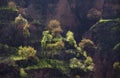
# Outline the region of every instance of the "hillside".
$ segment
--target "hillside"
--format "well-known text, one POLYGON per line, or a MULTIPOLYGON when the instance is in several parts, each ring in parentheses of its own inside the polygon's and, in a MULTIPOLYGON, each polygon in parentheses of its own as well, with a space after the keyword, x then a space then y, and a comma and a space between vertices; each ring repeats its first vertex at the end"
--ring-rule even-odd
POLYGON ((120 52, 119 54, 120 46, 120 35, 119 37, 120 31, 120 1, 118 0, 62 0, 0 0, 0 78, 14 78, 12 77, 19 78, 120 78, 120 52))

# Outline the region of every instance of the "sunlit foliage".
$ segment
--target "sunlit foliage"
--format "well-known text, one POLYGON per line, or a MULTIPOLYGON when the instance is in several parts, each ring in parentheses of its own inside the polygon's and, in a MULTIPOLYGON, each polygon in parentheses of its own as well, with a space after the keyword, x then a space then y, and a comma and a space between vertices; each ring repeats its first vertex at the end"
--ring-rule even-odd
POLYGON ((46 55, 51 56, 52 56, 56 55, 58 51, 62 50, 64 47, 63 37, 61 36, 61 32, 64 30, 61 29, 60 22, 56 20, 50 20, 49 24, 48 22, 47 30, 45 31, 43 31, 43 36, 41 41, 41 45, 42 49, 47 51, 46 54, 46 55))
POLYGON ((9 2, 8 3, 8 7, 12 8, 16 8, 16 3, 12 1, 11 1, 9 2))
POLYGON ((30 34, 29 29, 28 31, 29 25, 29 24, 27 20, 28 19, 26 19, 20 14, 15 18, 15 22, 18 26, 18 28, 22 28, 23 32, 23 33, 25 36, 29 36, 30 34))
POLYGON ((27 58, 34 57, 36 56, 36 50, 32 47, 28 46, 22 47, 24 46, 20 46, 18 50, 18 55, 23 57, 24 58, 29 59, 27 58))
POLYGON ((79 46, 83 49, 85 49, 87 47, 91 47, 91 48, 95 47, 94 43, 92 43, 94 42, 89 39, 83 38, 79 44, 79 46))
POLYGON ((119 51, 120 47, 120 43, 116 44, 113 49, 113 50, 117 50, 118 49, 119 51))
POLYGON ((116 62, 113 64, 113 68, 116 69, 120 69, 120 62, 116 62))
POLYGON ((60 42, 61 43, 63 44, 62 41, 62 37, 60 33, 62 32, 61 25, 60 27, 60 22, 56 20, 51 20, 49 23, 47 28, 49 29, 47 31, 43 31, 43 36, 41 41, 41 45, 44 49, 46 47, 48 49, 57 49, 57 45, 60 49, 60 46, 62 47, 64 45, 61 46, 60 42))
POLYGON ((88 71, 92 71, 94 67, 94 64, 92 58, 88 56, 88 58, 87 56, 85 60, 81 60, 76 58, 72 58, 70 61, 70 64, 69 64, 71 68, 74 68, 72 69, 76 68, 80 69, 86 72, 88 71))
POLYGON ((47 42, 51 42, 53 37, 50 33, 49 35, 49 31, 43 31, 43 36, 41 42, 41 47, 44 48, 47 46, 47 42))
POLYGON ((22 29, 28 28, 26 27, 30 27, 29 26, 27 19, 25 19, 20 13, 15 19, 15 23, 19 25, 19 24, 23 24, 24 26, 24 28, 22 29))
POLYGON ((48 29, 51 33, 53 36, 59 36, 61 32, 63 32, 62 28, 61 27, 60 22, 56 20, 50 20, 50 21, 47 28, 48 28, 48 29))
POLYGON ((73 45, 76 49, 77 47, 77 46, 76 42, 74 38, 74 33, 70 31, 68 31, 66 35, 66 41, 70 44, 68 45, 73 45))
POLYGON ((47 44, 46 48, 50 50, 54 49, 59 50, 63 49, 64 48, 64 44, 61 40, 61 43, 60 41, 52 44, 47 44))
POLYGON ((24 69, 25 68, 20 68, 20 74, 21 78, 27 78, 27 74, 24 69))

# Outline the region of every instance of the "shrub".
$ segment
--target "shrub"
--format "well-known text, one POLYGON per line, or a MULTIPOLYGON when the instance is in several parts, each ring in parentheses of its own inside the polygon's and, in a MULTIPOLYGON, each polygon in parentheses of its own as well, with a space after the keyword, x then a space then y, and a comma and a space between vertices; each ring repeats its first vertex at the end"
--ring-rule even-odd
POLYGON ((118 43, 114 46, 113 50, 119 50, 120 48, 120 43, 118 43))
POLYGON ((94 54, 97 50, 97 48, 93 42, 94 41, 92 41, 89 39, 83 38, 79 44, 79 48, 80 47, 82 51, 86 51, 89 56, 93 56, 94 54))
POLYGON ((18 50, 18 55, 22 56, 22 57, 27 59, 31 57, 35 57, 36 55, 36 50, 33 48, 29 46, 25 46, 25 47, 20 46, 18 50))
POLYGON ((50 34, 49 35, 49 31, 43 31, 43 37, 41 41, 41 45, 43 49, 44 47, 45 49, 47 42, 51 42, 53 36, 50 34))
POLYGON ((93 71, 94 65, 92 58, 88 56, 88 58, 87 56, 85 60, 82 60, 75 58, 70 59, 70 65, 69 63, 70 68, 74 69, 77 68, 81 70, 86 72, 89 71, 93 71))
POLYGON ((91 57, 89 56, 87 56, 85 62, 83 62, 87 65, 89 65, 93 63, 93 61, 91 57))
POLYGON ((48 27, 47 27, 49 31, 50 31, 52 35, 56 36, 57 34, 57 36, 60 35, 61 32, 63 32, 62 28, 61 30, 60 22, 56 20, 51 20, 48 25, 48 27))
POLYGON ((120 62, 114 62, 113 67, 115 69, 120 69, 120 62))
POLYGON ((83 49, 85 49, 87 47, 94 47, 94 45, 93 41, 92 41, 89 39, 83 38, 79 44, 79 46, 83 49))
POLYGON ((23 33, 25 36, 29 36, 30 34, 29 30, 28 27, 29 29, 29 24, 27 20, 28 19, 23 18, 21 14, 19 14, 15 19, 15 23, 17 24, 17 28, 21 29, 19 28, 21 28, 23 32, 23 33))
POLYGON ((24 18, 23 17, 20 13, 15 19, 15 23, 18 24, 28 24, 28 21, 24 18))
POLYGON ((76 49, 77 47, 77 46, 76 42, 74 38, 74 33, 70 31, 68 31, 66 35, 66 40, 69 44, 70 45, 75 47, 76 49))
POLYGON ((16 3, 12 1, 8 2, 9 9, 10 8, 16 8, 16 3))
POLYGON ((52 44, 51 42, 51 44, 47 44, 46 48, 52 50, 52 49, 59 50, 63 49, 64 48, 64 44, 61 40, 61 43, 60 41, 52 44))

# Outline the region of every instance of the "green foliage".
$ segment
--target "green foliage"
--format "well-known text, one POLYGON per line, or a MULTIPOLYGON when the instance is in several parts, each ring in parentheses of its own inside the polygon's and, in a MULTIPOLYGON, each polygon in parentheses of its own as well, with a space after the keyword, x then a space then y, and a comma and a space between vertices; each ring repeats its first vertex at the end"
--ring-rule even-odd
POLYGON ((44 51, 44 53, 48 56, 52 56, 52 57, 57 54, 57 52, 63 49, 64 48, 64 44, 62 40, 63 40, 63 39, 60 33, 62 32, 62 31, 59 21, 55 20, 51 20, 49 23, 47 29, 49 30, 43 31, 43 36, 41 42, 41 46, 43 50, 47 50, 46 54, 44 51))
POLYGON ((70 61, 70 67, 73 68, 77 68, 81 67, 81 68, 85 66, 83 65, 81 60, 79 60, 76 58, 72 58, 70 61))
POLYGON ((87 55, 86 51, 83 51, 82 53, 84 57, 87 57, 87 55))
POLYGON ((59 50, 63 49, 64 47, 64 43, 62 41, 58 41, 58 42, 51 44, 53 43, 47 44, 46 48, 50 50, 54 49, 59 50))
POLYGON ((54 44, 53 46, 57 44, 59 44, 55 42, 59 42, 60 41, 61 42, 62 41, 62 38, 60 34, 62 31, 59 21, 56 20, 52 20, 49 22, 47 29, 48 29, 47 31, 43 31, 43 37, 41 41, 41 46, 42 46, 42 48, 45 48, 47 46, 48 43, 51 44, 51 45, 54 44), (53 43, 56 43, 56 44, 53 43), (54 37, 54 38, 53 38, 54 37))
POLYGON ((120 62, 114 62, 113 67, 115 69, 120 69, 120 62))
POLYGON ((75 58, 70 59, 70 65, 69 63, 70 68, 75 69, 73 68, 77 68, 81 70, 86 72, 89 71, 93 71, 94 65, 92 58, 89 56, 87 56, 85 60, 82 60, 75 58))
POLYGON ((20 46, 18 50, 18 55, 24 57, 22 58, 26 58, 27 59, 31 57, 35 57, 36 55, 36 50, 33 48, 29 46, 25 46, 25 47, 20 46))
POLYGON ((113 20, 110 19, 101 19, 100 18, 99 23, 103 23, 108 22, 113 20))
POLYGON ((10 58, 15 61, 21 60, 25 60, 26 58, 22 56, 11 55, 10 58))
POLYGON ((8 57, 7 58, 5 57, 0 57, 0 64, 5 64, 9 66, 16 66, 15 61, 12 59, 8 57))
POLYGON ((95 48, 95 46, 93 42, 94 41, 92 41, 89 39, 83 38, 79 44, 79 48, 80 46, 84 51, 87 47, 91 48, 95 48))
POLYGON ((46 68, 53 68, 62 69, 60 70, 64 69, 64 66, 63 61, 52 59, 41 59, 37 65, 29 66, 24 69, 29 70, 33 69, 46 68))
POLYGON ((10 9, 18 11, 16 5, 16 3, 12 1, 10 1, 9 3, 8 1, 8 6, 10 9))
POLYGON ((34 69, 45 68, 51 68, 53 67, 49 64, 47 59, 41 59, 37 65, 35 65, 29 66, 24 69, 29 70, 34 69))
POLYGON ((116 44, 113 49, 113 50, 117 50, 120 49, 120 43, 116 44))
POLYGON ((17 8, 13 8, 7 7, 0 7, 0 10, 10 10, 8 11, 12 10, 10 11, 16 11, 17 13, 18 9, 17 8))
POLYGON ((48 29, 51 33, 51 34, 55 36, 55 35, 59 35, 63 30, 61 29, 60 22, 56 20, 50 20, 50 21, 47 28, 48 28, 48 29))
POLYGON ((60 41, 58 42, 47 44, 46 48, 47 50, 46 55, 49 57, 53 57, 59 53, 63 48, 64 50, 64 44, 61 40, 61 43, 60 41))
POLYGON ((68 31, 66 35, 66 40, 69 44, 75 46, 73 47, 77 48, 77 46, 76 42, 74 38, 74 33, 70 31, 68 31))
POLYGON ((43 37, 41 41, 41 44, 42 48, 46 48, 47 42, 51 42, 53 37, 50 33, 49 35, 49 31, 43 31, 43 37))
POLYGON ((21 78, 28 78, 27 75, 27 74, 24 69, 25 68, 20 68, 20 74, 21 78))
POLYGON ((120 18, 115 18, 117 19, 101 19, 100 18, 99 23, 105 23, 111 21, 113 21, 120 22, 120 18))
POLYGON ((91 57, 89 56, 88 56, 85 61, 84 63, 87 65, 89 65, 93 63, 93 61, 91 57))
POLYGON ((16 22, 17 26, 21 26, 23 30, 23 33, 26 37, 31 35, 30 34, 28 27, 29 29, 29 24, 27 20, 28 19, 23 18, 21 14, 19 14, 15 19, 15 24, 16 22))
POLYGON ((22 24, 24 25, 24 28, 23 29, 30 27, 29 26, 28 22, 25 18, 24 19, 20 13, 15 19, 15 23, 19 25, 22 24))

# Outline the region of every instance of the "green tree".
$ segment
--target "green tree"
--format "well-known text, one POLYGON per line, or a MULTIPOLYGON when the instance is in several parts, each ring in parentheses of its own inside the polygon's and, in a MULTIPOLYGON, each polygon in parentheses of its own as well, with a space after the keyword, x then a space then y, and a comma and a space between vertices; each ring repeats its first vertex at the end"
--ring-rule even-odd
POLYGON ((43 31, 43 36, 41 42, 41 46, 42 48, 46 48, 47 44, 48 41, 50 43, 52 40, 53 37, 50 33, 49 35, 49 31, 43 31))
POLYGON ((16 3, 13 1, 9 1, 8 4, 8 6, 10 9, 18 11, 17 8, 16 3))
POLYGON ((60 33, 64 31, 62 29, 60 23, 60 22, 56 20, 50 20, 50 22, 48 24, 47 28, 53 36, 61 36, 60 33))
POLYGON ((63 30, 61 29, 60 22, 56 20, 50 20, 49 24, 48 22, 47 30, 45 31, 43 31, 43 36, 41 42, 41 48, 42 46, 43 50, 47 50, 47 53, 46 54, 50 55, 48 56, 53 56, 58 53, 58 51, 62 50, 64 47, 63 36, 62 38, 61 34, 63 30))
POLYGON ((22 16, 20 13, 15 19, 15 23, 17 24, 18 28, 22 28, 24 36, 25 35, 26 36, 30 36, 30 33, 28 27, 29 29, 29 24, 27 20, 28 19, 26 19, 23 17, 22 16))
POLYGON ((70 45, 75 47, 76 49, 77 47, 76 41, 74 37, 74 33, 70 31, 68 31, 66 35, 66 40, 69 44, 70 45))

